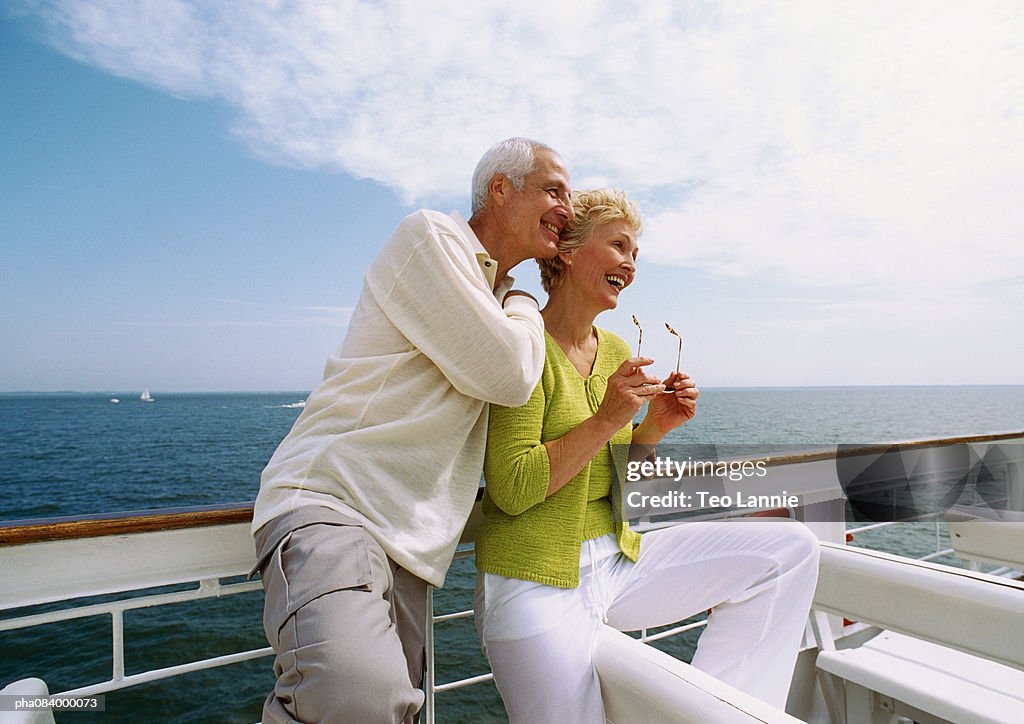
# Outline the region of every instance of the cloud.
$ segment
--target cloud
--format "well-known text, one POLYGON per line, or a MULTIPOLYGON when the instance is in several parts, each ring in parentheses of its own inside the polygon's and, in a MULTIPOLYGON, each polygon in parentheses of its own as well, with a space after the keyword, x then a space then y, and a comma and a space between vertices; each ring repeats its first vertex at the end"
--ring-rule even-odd
POLYGON ((611 184, 628 189, 643 202, 649 223, 642 245, 645 258, 718 276, 769 278, 788 284, 886 290, 895 295, 923 290, 970 296, 979 285, 1024 276, 1024 211, 1024 8, 1015 0, 963 3, 903 2, 684 2, 596 3, 297 2, 260 4, 72 0, 38 4, 58 46, 81 60, 186 98, 216 99, 234 110, 233 134, 270 162, 334 170, 382 182, 410 203, 465 197, 472 167, 487 145, 509 135, 532 135, 559 147, 573 168, 576 185, 611 184))

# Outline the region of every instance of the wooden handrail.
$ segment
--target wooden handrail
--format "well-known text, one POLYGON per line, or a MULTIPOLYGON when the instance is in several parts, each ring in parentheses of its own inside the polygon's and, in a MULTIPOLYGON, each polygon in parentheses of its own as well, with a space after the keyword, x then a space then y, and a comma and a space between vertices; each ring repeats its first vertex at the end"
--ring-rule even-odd
POLYGON ((119 513, 17 520, 0 523, 0 546, 11 546, 48 541, 77 539, 145 532, 159 531, 238 523, 252 522, 254 503, 240 503, 200 506, 143 511, 131 511, 119 513))

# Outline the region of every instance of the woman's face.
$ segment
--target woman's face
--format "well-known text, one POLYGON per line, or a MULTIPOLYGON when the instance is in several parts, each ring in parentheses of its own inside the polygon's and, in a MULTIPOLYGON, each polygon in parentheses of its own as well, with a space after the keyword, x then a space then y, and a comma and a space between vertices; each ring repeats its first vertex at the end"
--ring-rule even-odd
POLYGON ((632 283, 636 271, 635 262, 638 250, 635 232, 632 226, 624 220, 617 220, 597 226, 585 244, 573 252, 562 252, 563 260, 567 265, 565 283, 585 299, 592 298, 599 309, 612 309, 616 307, 618 295, 632 283))

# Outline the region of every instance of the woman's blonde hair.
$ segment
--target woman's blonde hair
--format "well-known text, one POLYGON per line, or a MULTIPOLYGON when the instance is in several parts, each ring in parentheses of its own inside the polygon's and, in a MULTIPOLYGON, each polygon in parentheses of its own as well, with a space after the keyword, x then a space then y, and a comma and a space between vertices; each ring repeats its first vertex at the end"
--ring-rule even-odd
MULTIPOLYGON (((559 251, 572 251, 585 245, 593 232, 600 225, 614 221, 624 220, 632 227, 635 234, 639 236, 642 230, 642 216, 636 203, 629 200, 624 192, 611 189, 596 189, 585 191, 573 191, 571 197, 574 212, 574 216, 562 231, 558 245, 559 251)), ((566 274, 566 267, 562 259, 557 256, 549 259, 538 259, 542 286, 545 292, 549 294, 560 286, 566 274)))

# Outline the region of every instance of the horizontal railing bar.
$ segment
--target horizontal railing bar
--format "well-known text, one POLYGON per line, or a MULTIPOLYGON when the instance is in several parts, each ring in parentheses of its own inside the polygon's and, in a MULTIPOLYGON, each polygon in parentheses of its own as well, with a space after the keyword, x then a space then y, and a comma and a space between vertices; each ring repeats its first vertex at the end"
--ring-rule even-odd
POLYGON ((640 637, 641 642, 647 643, 659 640, 705 626, 707 625, 707 620, 700 621, 669 629, 658 633, 640 637))
POLYGON ((439 685, 435 685, 434 692, 439 693, 469 686, 493 680, 493 673, 488 673, 439 685))
POLYGON ((885 521, 867 525, 857 528, 845 530, 847 535, 855 535, 862 532, 888 527, 896 524, 899 521, 885 521))
POLYGON ((78 688, 51 695, 55 697, 82 697, 93 696, 141 684, 147 683, 197 671, 234 664, 274 654, 272 647, 266 647, 226 655, 149 671, 78 688))
POLYGON ((797 463, 884 453, 896 447, 906 450, 955 445, 994 442, 1024 437, 1024 431, 937 438, 859 445, 849 447, 840 451, 832 449, 762 456, 754 455, 751 460, 762 460, 768 465, 787 465, 797 463))
POLYGON ((0 631, 12 630, 69 620, 113 613, 118 610, 123 611, 225 596, 262 590, 262 584, 258 581, 204 587, 201 581, 199 587, 183 591, 120 599, 98 604, 94 604, 8 619, 0 620, 0 631))
POLYGON ((858 533, 891 526, 900 523, 922 522, 935 521, 942 522, 943 511, 942 512, 926 513, 920 515, 894 521, 884 521, 846 530, 846 535, 855 535, 858 533))
POLYGON ((988 575, 1004 577, 1017 577, 1021 575, 1023 571, 1019 571, 1009 566, 1001 566, 993 570, 988 571, 988 575))
POLYGON ((474 609, 470 609, 464 611, 447 614, 436 615, 432 618, 435 623, 458 619, 474 617, 474 609))
POLYGON ((947 548, 949 549, 937 550, 932 553, 928 554, 915 559, 921 561, 929 561, 942 556, 955 554, 955 550, 951 548, 947 548))
POLYGON ((19 520, 0 523, 0 546, 9 546, 57 540, 69 540, 135 533, 183 529, 235 523, 252 522, 254 502, 231 504, 174 508, 151 511, 134 511, 121 513, 19 520))

